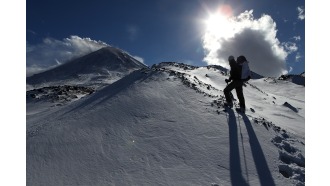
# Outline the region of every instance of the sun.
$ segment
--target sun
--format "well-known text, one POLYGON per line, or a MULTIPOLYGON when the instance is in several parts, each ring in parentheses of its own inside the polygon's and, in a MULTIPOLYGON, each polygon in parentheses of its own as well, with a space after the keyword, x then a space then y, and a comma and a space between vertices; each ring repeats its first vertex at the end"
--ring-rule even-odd
POLYGON ((226 37, 224 38, 230 37, 233 33, 233 29, 231 21, 232 11, 231 6, 227 5, 221 5, 215 12, 211 13, 209 13, 209 17, 205 20, 206 30, 208 33, 213 35, 217 38, 226 37))

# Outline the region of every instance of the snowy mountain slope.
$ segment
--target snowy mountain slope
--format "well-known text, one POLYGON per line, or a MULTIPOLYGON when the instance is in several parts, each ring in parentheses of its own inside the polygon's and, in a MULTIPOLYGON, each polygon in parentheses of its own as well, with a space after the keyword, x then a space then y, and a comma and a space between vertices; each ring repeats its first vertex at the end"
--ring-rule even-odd
POLYGON ((305 74, 304 72, 299 75, 295 75, 291 74, 287 75, 283 75, 278 79, 280 80, 284 80, 289 81, 298 85, 302 85, 305 86, 305 74))
MULTIPOLYGON (((291 132, 299 135, 300 136, 305 136, 305 87, 303 86, 297 85, 288 81, 275 81, 264 78, 266 79, 251 81, 251 85, 258 87, 262 87, 262 90, 266 93, 262 95, 262 99, 264 99, 263 105, 253 103, 257 105, 251 105, 252 107, 263 112, 263 117, 267 118, 275 123, 279 126, 283 127, 291 132)), ((253 95, 249 95, 251 101, 254 98, 253 95)))
MULTIPOLYGON (((244 88, 245 99, 247 108, 254 111, 254 116, 263 117, 271 121, 276 121, 277 125, 286 129, 287 130, 300 136, 304 136, 304 127, 305 109, 304 105, 305 101, 305 86, 300 86, 288 81, 275 80, 272 78, 263 78, 261 79, 253 79, 248 82, 244 88)), ((201 83, 205 83, 203 90, 212 96, 223 95, 222 91, 226 85, 224 80, 229 77, 224 76, 227 74, 226 69, 207 67, 195 67, 191 66, 187 67, 183 65, 172 63, 164 63, 159 66, 156 66, 160 68, 173 71, 177 71, 182 73, 186 73, 190 75, 189 79, 197 84, 201 83), (208 86, 213 88, 207 89, 208 86)), ((234 97, 237 98, 235 90, 233 90, 234 97)))
POLYGON ((44 112, 50 114, 51 110, 56 111, 58 107, 62 107, 73 102, 93 93, 96 91, 92 88, 80 86, 74 86, 62 85, 64 86, 59 86, 45 87, 37 89, 30 90, 26 92, 26 117, 27 119, 36 117, 34 116, 38 114, 38 118, 44 112))
POLYGON ((55 68, 32 76, 27 78, 27 84, 37 88, 49 86, 68 85, 79 85, 77 84, 88 86, 92 85, 96 87, 106 84, 110 84, 115 81, 123 77, 133 71, 139 69, 147 67, 140 62, 135 59, 125 52, 117 48, 111 47, 104 47, 104 48, 81 57, 74 59, 55 68))
POLYGON ((214 68, 185 66, 180 66, 173 64, 162 64, 161 68, 155 66, 151 69, 145 69, 137 71, 92 94, 65 106, 35 114, 31 113, 27 120, 27 185, 303 185, 305 181, 304 170, 304 95, 289 83, 270 88, 270 83, 262 79, 250 81, 244 89, 248 111, 246 115, 241 115, 231 110, 224 111, 222 107, 225 73, 214 68), (300 125, 298 129, 290 125, 300 125), (292 106, 284 105, 283 100, 292 106))

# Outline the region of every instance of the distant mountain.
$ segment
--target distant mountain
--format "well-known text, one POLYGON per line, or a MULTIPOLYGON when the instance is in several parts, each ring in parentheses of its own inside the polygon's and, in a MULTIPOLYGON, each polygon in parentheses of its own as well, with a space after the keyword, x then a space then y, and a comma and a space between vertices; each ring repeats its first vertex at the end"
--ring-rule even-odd
POLYGON ((31 85, 35 87, 40 87, 62 85, 66 84, 73 85, 81 84, 88 85, 97 85, 111 83, 123 77, 133 71, 139 69, 147 67, 142 63, 138 61, 131 56, 125 52, 117 48, 113 47, 104 47, 104 48, 81 57, 72 60, 57 67, 47 71, 26 78, 27 84, 31 85))

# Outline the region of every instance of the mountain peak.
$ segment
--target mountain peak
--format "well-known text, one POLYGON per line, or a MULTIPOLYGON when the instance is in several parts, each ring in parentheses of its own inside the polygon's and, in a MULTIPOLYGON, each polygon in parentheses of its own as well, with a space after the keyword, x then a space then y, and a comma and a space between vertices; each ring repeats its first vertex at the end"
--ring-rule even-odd
POLYGON ((127 53, 120 49, 114 47, 108 46, 78 58, 74 59, 56 67, 47 71, 37 74, 27 78, 27 83, 34 86, 48 86, 52 85, 73 84, 82 84, 87 81, 90 84, 98 83, 104 80, 113 82, 135 70, 140 69, 147 66, 145 65, 134 58, 127 53))

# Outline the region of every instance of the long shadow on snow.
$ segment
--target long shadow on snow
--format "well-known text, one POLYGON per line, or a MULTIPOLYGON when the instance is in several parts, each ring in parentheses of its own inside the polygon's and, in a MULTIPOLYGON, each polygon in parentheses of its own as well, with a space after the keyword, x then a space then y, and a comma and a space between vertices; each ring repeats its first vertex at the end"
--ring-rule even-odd
POLYGON ((233 110, 229 109, 228 110, 229 117, 228 122, 229 129, 230 157, 230 176, 232 185, 235 186, 239 185, 240 186, 246 186, 248 185, 244 178, 243 179, 240 160, 239 149, 238 134, 236 118, 234 113, 233 110))
POLYGON ((260 144, 249 119, 245 114, 241 114, 241 115, 246 126, 247 132, 248 132, 250 145, 253 157, 256 167, 260 182, 261 186, 275 186, 275 184, 272 176, 270 171, 264 154, 260 144))
POLYGON ((78 110, 87 106, 91 106, 96 105, 105 101, 109 99, 126 89, 133 85, 136 82, 141 82, 143 81, 154 74, 160 72, 154 71, 152 71, 147 74, 142 72, 139 70, 137 70, 128 75, 95 93, 90 97, 88 98, 72 109, 64 114, 63 115, 67 114, 75 110, 78 110))

